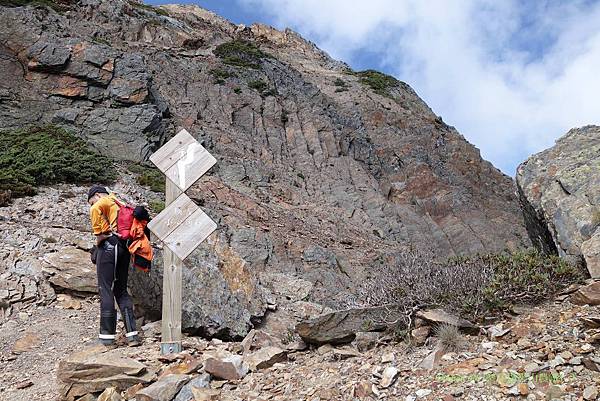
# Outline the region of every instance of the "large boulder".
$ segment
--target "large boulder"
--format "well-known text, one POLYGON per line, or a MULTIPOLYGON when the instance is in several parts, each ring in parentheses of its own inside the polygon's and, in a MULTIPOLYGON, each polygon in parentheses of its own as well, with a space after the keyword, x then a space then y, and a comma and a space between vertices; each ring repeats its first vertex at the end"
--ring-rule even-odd
POLYGON ((562 256, 575 260, 583 260, 592 278, 600 278, 600 126, 587 126, 582 128, 573 129, 557 141, 553 147, 531 157, 518 167, 516 179, 529 235, 536 246, 547 252, 557 252, 562 256))
POLYGON ((394 308, 387 307, 378 307, 358 308, 342 310, 323 314, 313 318, 304 320, 297 325, 295 329, 298 334, 305 342, 318 345, 327 343, 338 344, 353 342, 358 332, 381 331, 385 329, 390 321, 395 321, 401 318, 401 313, 394 308))
POLYGON ((43 271, 48 274, 50 283, 55 286, 60 288, 82 292, 88 292, 93 293, 97 292, 97 276, 95 266, 90 262, 90 253, 74 247, 64 247, 58 251, 44 255, 44 262, 43 271))
MULTIPOLYGON (((182 330, 189 333, 225 339, 243 339, 252 328, 254 319, 260 319, 266 312, 266 303, 264 290, 258 282, 248 263, 229 247, 221 245, 223 240, 214 233, 207 242, 186 259, 182 272, 182 330)), ((159 317, 162 310, 162 291, 163 277, 162 252, 156 255, 150 274, 135 270, 130 274, 129 286, 136 303, 141 306, 147 315, 159 317)))

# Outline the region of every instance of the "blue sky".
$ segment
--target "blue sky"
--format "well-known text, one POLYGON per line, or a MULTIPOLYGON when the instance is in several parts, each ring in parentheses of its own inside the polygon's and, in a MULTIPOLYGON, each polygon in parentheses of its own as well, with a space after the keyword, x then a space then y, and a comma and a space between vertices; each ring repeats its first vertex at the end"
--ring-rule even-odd
MULTIPOLYGON (((198 0, 172 2, 197 4, 237 23, 261 22, 280 28, 290 27, 329 53, 332 57, 343 60, 357 70, 371 68, 386 72, 411 85, 433 110, 480 149, 483 156, 510 176, 514 176, 516 166, 530 155, 550 146, 570 128, 591 124, 600 124, 600 1, 582 0, 367 0, 198 0)), ((146 1, 151 4, 166 4, 168 1, 146 1)))

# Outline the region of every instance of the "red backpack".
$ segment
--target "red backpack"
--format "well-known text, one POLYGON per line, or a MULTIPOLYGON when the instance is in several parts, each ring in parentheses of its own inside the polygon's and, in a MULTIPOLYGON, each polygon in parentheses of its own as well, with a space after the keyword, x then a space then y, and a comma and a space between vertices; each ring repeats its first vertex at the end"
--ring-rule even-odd
POLYGON ((129 204, 123 203, 115 199, 115 202, 119 208, 117 219, 117 233, 120 238, 127 240, 131 239, 130 231, 133 223, 134 217, 134 212, 135 208, 129 204))

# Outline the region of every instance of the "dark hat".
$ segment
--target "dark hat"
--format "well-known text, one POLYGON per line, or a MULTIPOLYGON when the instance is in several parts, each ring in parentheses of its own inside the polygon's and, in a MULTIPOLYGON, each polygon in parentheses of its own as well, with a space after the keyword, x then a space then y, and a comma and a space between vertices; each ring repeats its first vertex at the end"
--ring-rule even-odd
POLYGON ((107 194, 109 193, 105 186, 98 185, 94 185, 89 189, 88 194, 88 200, 96 194, 99 193, 103 193, 107 194))

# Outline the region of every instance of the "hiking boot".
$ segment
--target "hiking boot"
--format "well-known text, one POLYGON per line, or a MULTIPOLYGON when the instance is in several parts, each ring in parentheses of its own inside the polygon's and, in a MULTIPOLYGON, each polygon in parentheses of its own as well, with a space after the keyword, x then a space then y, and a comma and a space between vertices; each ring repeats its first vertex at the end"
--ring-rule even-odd
POLYGON ((127 340, 128 346, 137 346, 141 345, 141 344, 136 326, 135 317, 133 311, 133 309, 128 307, 121 311, 122 312, 123 320, 125 325, 126 333, 125 335, 127 340))
POLYGON ((110 311, 101 311, 100 322, 100 328, 99 339, 100 343, 106 346, 114 345, 115 341, 116 333, 116 325, 117 321, 116 310, 110 311))

